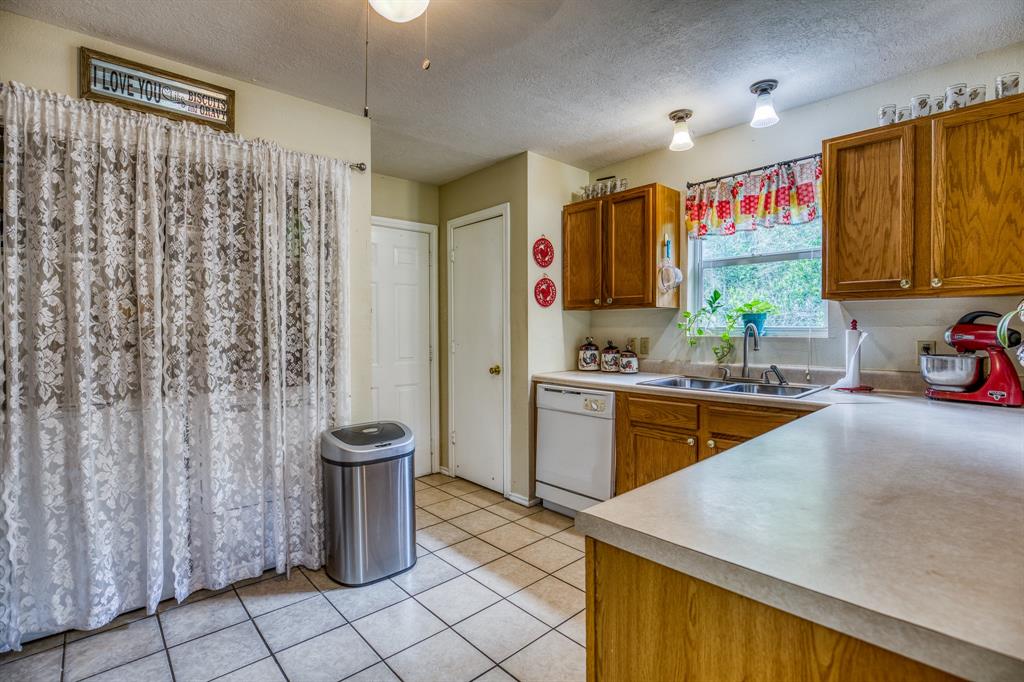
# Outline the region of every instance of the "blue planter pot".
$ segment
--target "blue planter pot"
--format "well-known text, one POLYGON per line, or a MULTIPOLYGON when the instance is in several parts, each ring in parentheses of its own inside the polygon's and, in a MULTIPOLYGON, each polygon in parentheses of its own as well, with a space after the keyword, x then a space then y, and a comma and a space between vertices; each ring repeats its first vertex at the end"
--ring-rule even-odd
POLYGON ((756 327, 759 335, 764 335, 764 331, 766 320, 768 313, 750 313, 746 314, 742 314, 741 319, 743 328, 746 329, 746 327, 749 323, 753 323, 756 327))

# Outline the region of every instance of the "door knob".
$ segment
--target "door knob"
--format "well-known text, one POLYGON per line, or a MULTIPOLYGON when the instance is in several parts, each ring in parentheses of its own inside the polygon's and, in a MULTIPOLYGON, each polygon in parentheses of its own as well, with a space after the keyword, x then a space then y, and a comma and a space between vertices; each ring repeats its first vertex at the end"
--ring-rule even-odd
POLYGON ((594 302, 595 305, 599 305, 600 303, 600 299, 595 297, 594 302))
POLYGON ((941 279, 939 278, 933 278, 930 283, 932 288, 936 288, 941 287, 943 283, 941 279))
POLYGON ((606 299, 606 303, 609 304, 611 304, 613 300, 610 296, 609 298, 606 299))
POLYGON ((714 440, 710 439, 706 442, 706 446, 710 449, 714 449, 716 447, 716 443, 714 440))
POLYGON ((497 364, 489 368, 489 373, 496 376, 501 374, 501 366, 497 364))
POLYGON ((900 287, 904 289, 908 289, 912 286, 910 280, 906 279, 901 279, 899 283, 900 287))
POLYGON ((693 446, 695 443, 695 439, 692 437, 688 437, 686 443, 689 446, 693 446))

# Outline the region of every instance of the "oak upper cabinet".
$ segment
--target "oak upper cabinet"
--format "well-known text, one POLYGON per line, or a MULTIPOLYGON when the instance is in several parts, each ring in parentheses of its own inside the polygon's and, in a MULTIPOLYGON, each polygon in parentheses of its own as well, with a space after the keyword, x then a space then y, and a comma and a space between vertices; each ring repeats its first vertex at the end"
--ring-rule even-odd
POLYGON ((824 195, 823 298, 835 299, 1024 294, 1024 224, 1019 211, 1024 202, 1024 94, 823 141, 824 195))
POLYGON ((932 161, 931 264, 929 286, 937 288, 985 288, 1006 286, 1024 288, 1024 219, 1020 216, 1024 203, 1024 101, 996 100, 985 107, 968 107, 932 121, 932 161))
POLYGON ((661 292, 658 286, 658 266, 663 258, 666 238, 672 241, 672 262, 679 266, 680 196, 679 191, 657 184, 651 184, 593 199, 566 205, 563 209, 563 304, 565 309, 581 309, 679 307, 679 289, 661 292))
POLYGON ((603 262, 603 223, 604 209, 602 200, 596 199, 567 205, 563 210, 563 307, 569 309, 590 308, 600 304, 603 262))
POLYGON ((831 293, 910 289, 913 278, 914 126, 881 128, 827 143, 825 147, 824 254, 826 266, 823 271, 825 291, 831 293))

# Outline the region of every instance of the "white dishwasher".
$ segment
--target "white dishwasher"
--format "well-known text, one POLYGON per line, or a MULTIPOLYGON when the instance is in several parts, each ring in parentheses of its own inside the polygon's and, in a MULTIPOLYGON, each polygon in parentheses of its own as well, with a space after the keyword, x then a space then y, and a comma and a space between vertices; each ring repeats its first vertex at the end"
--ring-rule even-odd
POLYGON ((612 497, 614 492, 614 412, 615 394, 610 392, 541 384, 537 389, 536 493, 547 507, 571 514, 612 497))

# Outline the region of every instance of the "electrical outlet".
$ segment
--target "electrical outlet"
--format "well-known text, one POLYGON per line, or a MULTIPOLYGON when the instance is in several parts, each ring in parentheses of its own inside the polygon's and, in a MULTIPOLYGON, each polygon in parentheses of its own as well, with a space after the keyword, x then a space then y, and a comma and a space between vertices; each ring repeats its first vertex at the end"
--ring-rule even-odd
POLYGON ((639 344, 637 352, 639 356, 644 356, 649 355, 650 349, 650 337, 640 337, 639 344))
POLYGON ((932 354, 936 353, 936 342, 933 340, 917 340, 916 343, 918 355, 927 354, 932 354))

